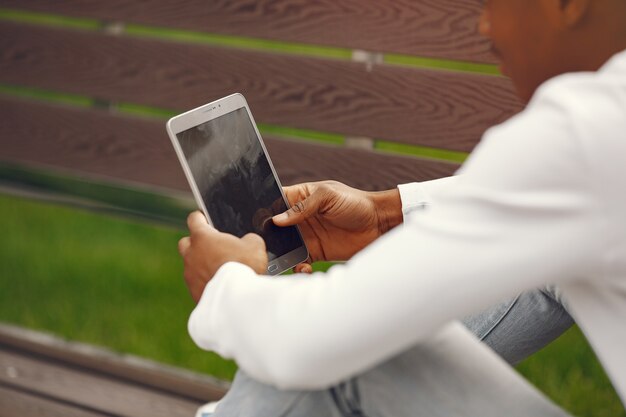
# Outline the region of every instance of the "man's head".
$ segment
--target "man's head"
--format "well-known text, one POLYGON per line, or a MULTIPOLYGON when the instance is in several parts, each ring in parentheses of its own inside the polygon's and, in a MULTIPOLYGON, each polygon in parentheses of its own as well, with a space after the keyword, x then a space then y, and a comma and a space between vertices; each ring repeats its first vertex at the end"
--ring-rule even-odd
POLYGON ((511 78, 520 97, 526 101, 530 99, 539 85, 550 78, 566 72, 597 70, 614 54, 626 48, 626 0, 485 0, 479 26, 480 32, 492 40, 494 52, 502 62, 501 71, 511 78))

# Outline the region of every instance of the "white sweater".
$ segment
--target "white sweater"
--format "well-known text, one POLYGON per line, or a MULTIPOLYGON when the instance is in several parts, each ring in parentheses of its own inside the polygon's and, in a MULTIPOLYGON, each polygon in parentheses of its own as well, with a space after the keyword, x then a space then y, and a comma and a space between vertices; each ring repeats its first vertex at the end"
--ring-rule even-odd
POLYGON ((567 300, 570 310, 591 343, 624 402, 626 390, 626 52, 622 52, 596 73, 573 73, 554 78, 542 85, 525 111, 499 126, 488 131, 455 180, 400 186, 406 223, 383 236, 344 265, 334 266, 328 273, 274 278, 257 275, 246 266, 230 262, 222 267, 207 287, 189 322, 189 333, 199 346, 233 359, 251 376, 282 388, 322 388, 359 373, 425 339, 449 321, 484 308, 520 292, 548 284, 559 284, 567 300), (425 206, 434 200, 436 204, 414 216, 409 214, 412 208, 425 206))

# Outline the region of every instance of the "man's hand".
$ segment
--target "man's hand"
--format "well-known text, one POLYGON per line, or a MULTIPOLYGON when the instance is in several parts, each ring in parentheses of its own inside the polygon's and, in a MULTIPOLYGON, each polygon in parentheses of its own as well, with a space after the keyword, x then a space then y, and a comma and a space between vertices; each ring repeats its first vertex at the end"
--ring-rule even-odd
MULTIPOLYGON (((283 188, 288 200, 292 207, 284 213, 274 216, 273 220, 275 224, 281 227, 298 224, 310 254, 310 262, 322 260, 348 260, 356 253, 368 245, 391 228, 402 222, 401 202, 398 189, 381 192, 367 192, 352 188, 335 181, 325 181, 323 182, 307 183, 283 188)), ((304 263, 293 268, 297 272, 312 272, 310 264, 304 263)))
POLYGON ((268 262, 265 244, 263 239, 259 235, 253 234, 246 235, 240 239, 235 236, 220 232, 209 225, 204 215, 197 211, 190 214, 187 221, 191 236, 182 238, 179 242, 178 249, 184 261, 184 278, 194 301, 198 302, 207 283, 211 280, 218 269, 224 264, 230 261, 240 262, 252 268, 255 272, 262 274, 266 272, 268 262))

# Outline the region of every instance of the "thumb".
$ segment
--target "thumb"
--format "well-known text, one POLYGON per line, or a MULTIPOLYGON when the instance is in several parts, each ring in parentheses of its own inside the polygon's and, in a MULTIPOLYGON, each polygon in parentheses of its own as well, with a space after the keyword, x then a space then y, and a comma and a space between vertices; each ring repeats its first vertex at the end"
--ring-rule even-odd
POLYGON ((281 227, 299 224, 318 213, 321 202, 321 199, 318 193, 313 193, 307 198, 298 202, 286 211, 273 217, 274 224, 281 227))
POLYGON ((241 238, 242 241, 254 247, 261 247, 265 250, 266 247, 264 239, 259 235, 254 233, 248 233, 241 238))

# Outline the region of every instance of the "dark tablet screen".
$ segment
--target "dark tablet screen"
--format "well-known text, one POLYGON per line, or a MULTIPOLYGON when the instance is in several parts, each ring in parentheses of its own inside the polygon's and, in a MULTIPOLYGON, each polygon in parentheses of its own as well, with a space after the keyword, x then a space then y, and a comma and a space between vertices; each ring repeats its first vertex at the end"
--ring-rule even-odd
POLYGON ((276 180, 249 116, 245 108, 241 108, 178 134, 176 134, 212 222, 217 229, 240 237, 252 232, 261 235, 265 241, 270 261, 304 245, 295 227, 279 228, 272 223, 271 217, 287 209, 276 180))

